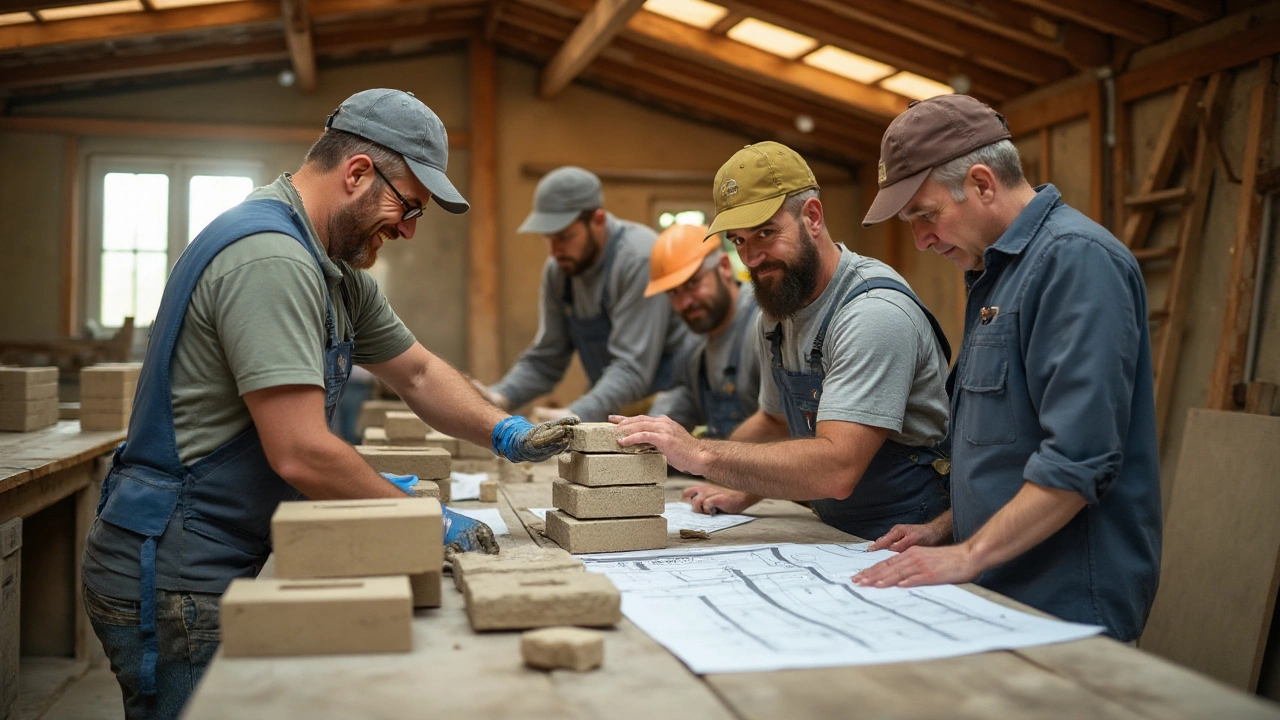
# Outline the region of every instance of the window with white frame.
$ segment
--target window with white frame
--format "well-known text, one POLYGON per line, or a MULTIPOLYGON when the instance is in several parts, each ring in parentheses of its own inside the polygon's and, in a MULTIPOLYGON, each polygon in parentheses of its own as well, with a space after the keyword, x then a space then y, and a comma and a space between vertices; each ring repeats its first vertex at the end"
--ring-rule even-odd
POLYGON ((133 317, 137 326, 149 326, 154 320, 168 274, 187 245, 220 213, 240 202, 259 183, 262 170, 260 162, 205 159, 103 156, 90 158, 88 250, 86 254, 86 316, 102 328, 118 328, 127 317, 133 317))

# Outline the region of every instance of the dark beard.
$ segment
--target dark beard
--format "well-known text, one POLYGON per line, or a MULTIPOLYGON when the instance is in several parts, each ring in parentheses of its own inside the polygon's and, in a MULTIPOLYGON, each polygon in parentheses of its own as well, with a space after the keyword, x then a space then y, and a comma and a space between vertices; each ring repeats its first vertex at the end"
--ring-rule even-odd
POLYGON ((820 270, 820 256, 814 239, 802 225, 799 229, 802 238, 799 255, 792 266, 780 261, 769 261, 749 270, 757 302, 760 308, 766 315, 775 320, 786 320, 807 305, 816 288, 820 270), (758 272, 781 267, 782 276, 765 287, 757 276, 758 272))
POLYGON ((378 200, 376 194, 369 192, 369 197, 348 208, 338 210, 331 216, 326 225, 329 242, 329 255, 332 260, 345 262, 354 269, 366 269, 372 266, 376 260, 377 252, 372 246, 375 235, 382 225, 376 222, 378 200))
POLYGON ((698 334, 705 334, 721 325, 728 313, 732 302, 728 288, 717 273, 715 280, 717 289, 715 295, 709 302, 701 307, 706 311, 702 318, 690 321, 686 317, 686 322, 692 331, 698 334))
POLYGON ((584 221, 588 239, 588 251, 586 255, 579 260, 573 260, 571 265, 565 272, 566 276, 578 276, 593 265, 596 260, 599 256, 602 244, 593 232, 592 227, 584 221))

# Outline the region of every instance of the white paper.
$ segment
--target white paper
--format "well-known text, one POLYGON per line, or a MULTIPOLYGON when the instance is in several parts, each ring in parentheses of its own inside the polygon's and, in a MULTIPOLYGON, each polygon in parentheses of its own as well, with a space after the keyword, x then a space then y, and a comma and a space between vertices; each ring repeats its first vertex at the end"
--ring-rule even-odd
POLYGON ((450 507, 451 511, 482 522, 489 526, 493 531, 496 536, 510 535, 509 530, 498 509, 494 508, 470 509, 462 509, 450 507))
POLYGON ((472 500, 479 500, 480 483, 488 479, 488 473, 483 472, 477 473, 464 473, 455 471, 451 473, 451 501, 472 500))
MULTIPOLYGON (((728 514, 712 516, 693 512, 690 504, 682 502, 667 502, 665 511, 662 516, 668 520, 668 533, 677 533, 682 529, 698 530, 710 533, 752 521, 754 517, 743 515, 732 515, 728 514)), ((528 511, 544 521, 548 512, 555 508, 528 508, 528 511)))
POLYGON ((998 605, 952 585, 904 589, 877 589, 852 586, 851 575, 893 555, 890 551, 865 552, 865 545, 762 545, 630 552, 580 556, 588 570, 608 575, 621 592, 623 614, 698 674, 759 671, 923 660, 1081 639, 1102 632, 1102 628, 1040 618, 998 605))

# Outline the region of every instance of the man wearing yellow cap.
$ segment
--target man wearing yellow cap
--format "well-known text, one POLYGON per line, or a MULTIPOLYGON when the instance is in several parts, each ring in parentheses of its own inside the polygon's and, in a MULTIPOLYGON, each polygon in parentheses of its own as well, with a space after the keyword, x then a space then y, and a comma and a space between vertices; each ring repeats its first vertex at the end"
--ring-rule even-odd
POLYGON ((744 420, 757 410, 761 368, 752 342, 744 342, 755 327, 758 311, 753 292, 734 277, 732 264, 716 238, 706 240, 708 230, 705 226, 676 224, 660 234, 650 255, 650 281, 645 291, 646 298, 665 292, 672 306, 692 332, 703 338, 678 371, 675 387, 657 395, 649 415, 670 417, 687 429, 702 425, 707 427, 706 437, 728 438, 744 420))
POLYGON ((944 491, 946 459, 939 445, 946 436, 947 402, 944 385, 950 348, 936 322, 898 274, 881 262, 857 255, 834 243, 826 225, 817 182, 805 161, 791 149, 770 141, 739 150, 717 173, 713 190, 718 212, 708 232, 725 232, 748 268, 762 316, 752 337, 762 366, 769 365, 760 393, 760 409, 739 428, 731 441, 697 440, 669 418, 619 418, 622 444, 654 443, 678 470, 704 475, 732 491, 692 488, 687 494, 696 509, 738 511, 760 497, 810 501, 823 522, 864 538, 876 538, 911 517, 924 524, 943 514, 948 504, 944 491))

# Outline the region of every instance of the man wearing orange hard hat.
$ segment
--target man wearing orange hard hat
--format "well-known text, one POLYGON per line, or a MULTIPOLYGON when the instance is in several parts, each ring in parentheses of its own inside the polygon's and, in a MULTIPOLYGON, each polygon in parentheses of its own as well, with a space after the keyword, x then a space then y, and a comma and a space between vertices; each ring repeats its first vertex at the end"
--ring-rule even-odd
POLYGON ((680 315, 690 330, 703 338, 677 372, 675 388, 659 394, 649 412, 652 416, 666 415, 688 429, 705 424, 708 438, 726 438, 759 407, 760 366, 752 342, 744 342, 756 324, 758 309, 751 286, 744 286, 734 277, 732 264, 716 238, 704 240, 709 232, 705 226, 677 224, 660 233, 650 255, 650 281, 645 291, 646 298, 665 292, 674 311, 680 315))

